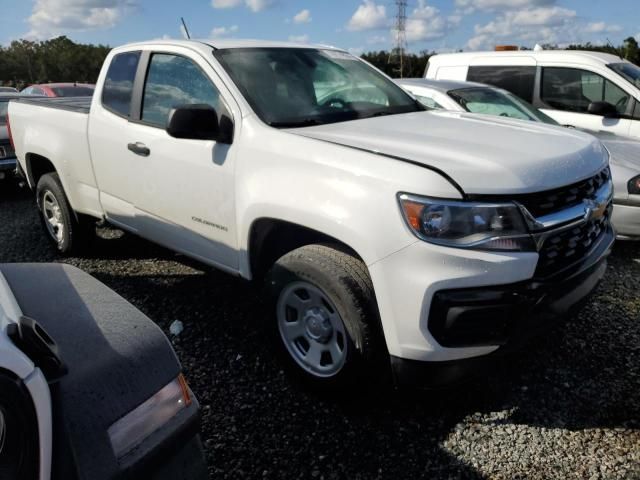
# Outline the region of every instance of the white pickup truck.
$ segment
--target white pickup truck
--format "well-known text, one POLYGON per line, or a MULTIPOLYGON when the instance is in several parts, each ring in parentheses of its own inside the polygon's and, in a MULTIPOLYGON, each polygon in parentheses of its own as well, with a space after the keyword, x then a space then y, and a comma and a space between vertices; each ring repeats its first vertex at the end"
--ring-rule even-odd
POLYGON ((392 371, 397 381, 449 382, 467 370, 519 343, 530 331, 563 314, 585 297, 602 277, 614 235, 610 223, 612 190, 607 153, 598 140, 579 132, 497 118, 481 118, 463 113, 429 113, 391 80, 363 61, 337 48, 252 41, 162 41, 134 44, 114 49, 107 58, 92 99, 36 99, 10 103, 9 122, 20 167, 36 195, 46 233, 60 252, 67 253, 86 242, 91 220, 100 219, 243 278, 265 281, 273 301, 265 315, 292 370, 319 387, 351 386, 357 379, 372 382, 392 371))

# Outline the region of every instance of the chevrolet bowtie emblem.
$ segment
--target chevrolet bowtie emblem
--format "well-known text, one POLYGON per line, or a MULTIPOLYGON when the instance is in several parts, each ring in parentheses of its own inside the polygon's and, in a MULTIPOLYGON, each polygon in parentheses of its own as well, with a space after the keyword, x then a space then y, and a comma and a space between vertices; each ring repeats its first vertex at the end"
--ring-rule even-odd
POLYGON ((597 202, 593 200, 585 200, 585 221, 598 220, 602 219, 604 217, 607 210, 607 201, 597 202))

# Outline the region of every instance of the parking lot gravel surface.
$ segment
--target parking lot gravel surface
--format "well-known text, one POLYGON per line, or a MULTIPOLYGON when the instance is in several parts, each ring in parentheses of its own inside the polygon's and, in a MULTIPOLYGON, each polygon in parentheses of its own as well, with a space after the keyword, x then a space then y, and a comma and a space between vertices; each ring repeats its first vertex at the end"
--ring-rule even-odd
POLYGON ((267 339, 265 323, 269 318, 257 290, 248 283, 219 272, 129 234, 103 228, 88 255, 62 259, 49 246, 41 230, 31 193, 0 184, 0 262, 68 262, 97 277, 152 318, 169 335, 202 408, 202 431, 211 479, 267 478, 272 479, 400 479, 473 478, 520 479, 576 478, 597 479, 640 478, 640 243, 617 242, 604 280, 585 308, 566 323, 556 325, 518 354, 503 360, 483 376, 463 386, 443 391, 392 391, 333 399, 321 397, 304 389, 284 373, 267 339), (169 327, 176 319, 185 325, 178 337, 170 334, 169 327))

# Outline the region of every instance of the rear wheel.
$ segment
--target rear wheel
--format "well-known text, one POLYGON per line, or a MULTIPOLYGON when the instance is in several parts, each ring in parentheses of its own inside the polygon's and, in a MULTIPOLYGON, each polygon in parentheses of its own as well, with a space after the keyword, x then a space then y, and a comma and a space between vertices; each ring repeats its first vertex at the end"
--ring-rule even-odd
POLYGON ((36 190, 37 201, 40 212, 41 222, 48 239, 59 252, 65 254, 80 250, 87 245, 95 233, 95 220, 77 218, 70 206, 57 173, 44 174, 38 182, 36 190))
POLYGON ((32 480, 37 478, 39 466, 37 422, 34 408, 29 394, 19 381, 11 377, 7 377, 0 373, 0 479, 19 479, 32 480))
POLYGON ((274 307, 274 336, 288 366, 306 382, 321 389, 331 389, 378 384, 380 379, 388 379, 388 357, 379 325, 379 317, 371 280, 365 265, 361 260, 339 248, 327 245, 308 245, 290 252, 279 259, 268 274, 267 281, 274 307))

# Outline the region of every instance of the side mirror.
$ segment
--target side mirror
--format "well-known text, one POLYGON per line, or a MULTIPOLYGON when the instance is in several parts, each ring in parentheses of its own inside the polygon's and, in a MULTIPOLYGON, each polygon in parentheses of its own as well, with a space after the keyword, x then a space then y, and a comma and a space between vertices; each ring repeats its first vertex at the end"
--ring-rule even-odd
POLYGON ((603 116, 607 118, 614 118, 620 116, 615 106, 608 102, 604 101, 597 101, 589 104, 588 109, 588 113, 595 115, 603 116))
POLYGON ((218 119, 218 115, 215 109, 209 105, 203 104, 187 105, 179 106, 171 110, 168 119, 166 130, 169 135, 176 138, 203 140, 213 140, 222 143, 231 144, 233 140, 233 122, 225 115, 219 123, 218 119))

